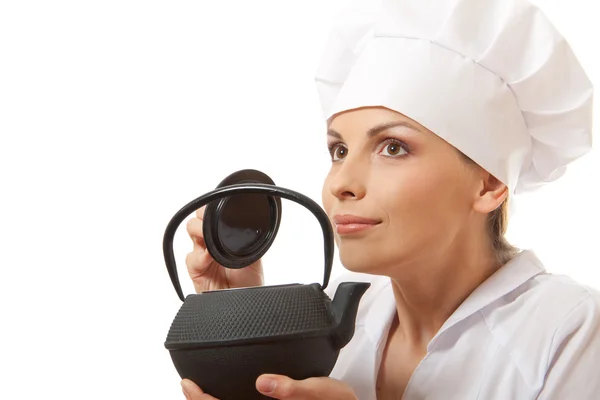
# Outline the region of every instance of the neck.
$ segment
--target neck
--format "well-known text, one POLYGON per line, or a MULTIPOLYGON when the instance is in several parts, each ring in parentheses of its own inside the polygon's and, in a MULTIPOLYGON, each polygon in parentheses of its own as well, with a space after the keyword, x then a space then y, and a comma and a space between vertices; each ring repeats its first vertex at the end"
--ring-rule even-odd
POLYGON ((483 282, 497 270, 499 266, 492 249, 488 246, 479 246, 480 250, 469 246, 455 246, 455 248, 445 251, 441 254, 434 254, 412 262, 399 268, 401 272, 391 276, 396 303, 398 319, 394 331, 409 346, 422 349, 426 347, 445 322, 471 293, 483 282))

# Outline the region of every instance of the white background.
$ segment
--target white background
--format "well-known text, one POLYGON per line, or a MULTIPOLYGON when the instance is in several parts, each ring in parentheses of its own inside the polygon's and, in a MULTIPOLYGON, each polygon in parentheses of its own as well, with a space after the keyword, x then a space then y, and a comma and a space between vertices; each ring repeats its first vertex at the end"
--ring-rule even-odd
MULTIPOLYGON (((182 399, 179 378, 163 345, 171 321, 180 305, 163 263, 162 236, 169 218, 188 201, 214 188, 222 178, 239 168, 257 168, 267 173, 279 184, 309 195, 320 203, 321 182, 329 166, 323 123, 312 78, 328 31, 329 18, 339 0, 277 1, 273 0, 235 1, 4 1, 0 3, 0 399, 182 399)), ((551 272, 564 273, 600 289, 598 182, 600 158, 597 149, 570 169, 564 179, 522 200, 508 235, 520 247, 535 249, 551 272)), ((322 242, 318 225, 308 211, 285 200, 280 234, 265 259, 267 283, 313 282, 322 280, 322 242)), ((599 27, 593 1, 538 1, 570 41, 593 82, 600 85, 599 27)), ((192 292, 183 261, 191 246, 182 223, 175 245, 184 292, 192 292)), ((334 277, 342 271, 337 261, 334 277)))

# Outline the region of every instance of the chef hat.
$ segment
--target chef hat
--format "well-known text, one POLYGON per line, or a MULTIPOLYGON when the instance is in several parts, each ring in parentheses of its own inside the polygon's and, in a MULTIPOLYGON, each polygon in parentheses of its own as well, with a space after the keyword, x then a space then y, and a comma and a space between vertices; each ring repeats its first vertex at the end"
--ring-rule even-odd
POLYGON ((464 153, 509 187, 510 194, 528 192, 563 175, 568 164, 589 151, 592 139, 591 133, 593 88, 569 45, 539 9, 524 0, 357 0, 342 13, 335 23, 315 77, 322 108, 326 120, 340 112, 361 107, 382 106, 403 114, 424 126, 464 153))

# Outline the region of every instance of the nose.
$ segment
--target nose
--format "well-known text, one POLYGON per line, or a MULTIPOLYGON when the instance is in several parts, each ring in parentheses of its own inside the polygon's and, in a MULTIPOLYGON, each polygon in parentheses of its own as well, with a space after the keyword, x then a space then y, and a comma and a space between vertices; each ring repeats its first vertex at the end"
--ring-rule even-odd
POLYGON ((348 155, 341 163, 341 165, 334 169, 331 173, 329 187, 331 194, 340 200, 361 200, 366 194, 366 189, 365 180, 368 168, 365 164, 361 166, 357 160, 352 160, 348 155))

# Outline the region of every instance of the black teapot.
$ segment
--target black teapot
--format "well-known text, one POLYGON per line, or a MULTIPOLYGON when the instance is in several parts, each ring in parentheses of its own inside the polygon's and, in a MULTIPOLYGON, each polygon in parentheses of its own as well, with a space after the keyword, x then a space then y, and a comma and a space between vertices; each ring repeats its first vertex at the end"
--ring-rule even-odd
POLYGON ((193 381, 207 393, 221 400, 252 399, 268 399, 255 389, 256 378, 264 373, 282 374, 297 379, 330 375, 340 351, 353 338, 355 320, 359 302, 370 284, 362 282, 344 282, 339 285, 332 301, 324 291, 329 282, 334 254, 334 241, 332 228, 327 216, 320 206, 309 198, 297 192, 276 186, 268 176, 257 170, 241 170, 227 177, 216 189, 193 200, 178 211, 168 224, 164 235, 163 248, 166 265, 172 282, 180 299, 184 302, 172 323, 164 345, 169 351, 178 374, 193 381), (273 242, 281 220, 281 198, 291 200, 309 209, 319 221, 324 237, 325 271, 323 284, 293 284, 217 290, 183 296, 177 273, 173 250, 173 239, 178 226, 195 210, 206 205, 203 229, 208 250, 216 261, 227 268, 242 268, 251 264, 262 256, 273 242))

